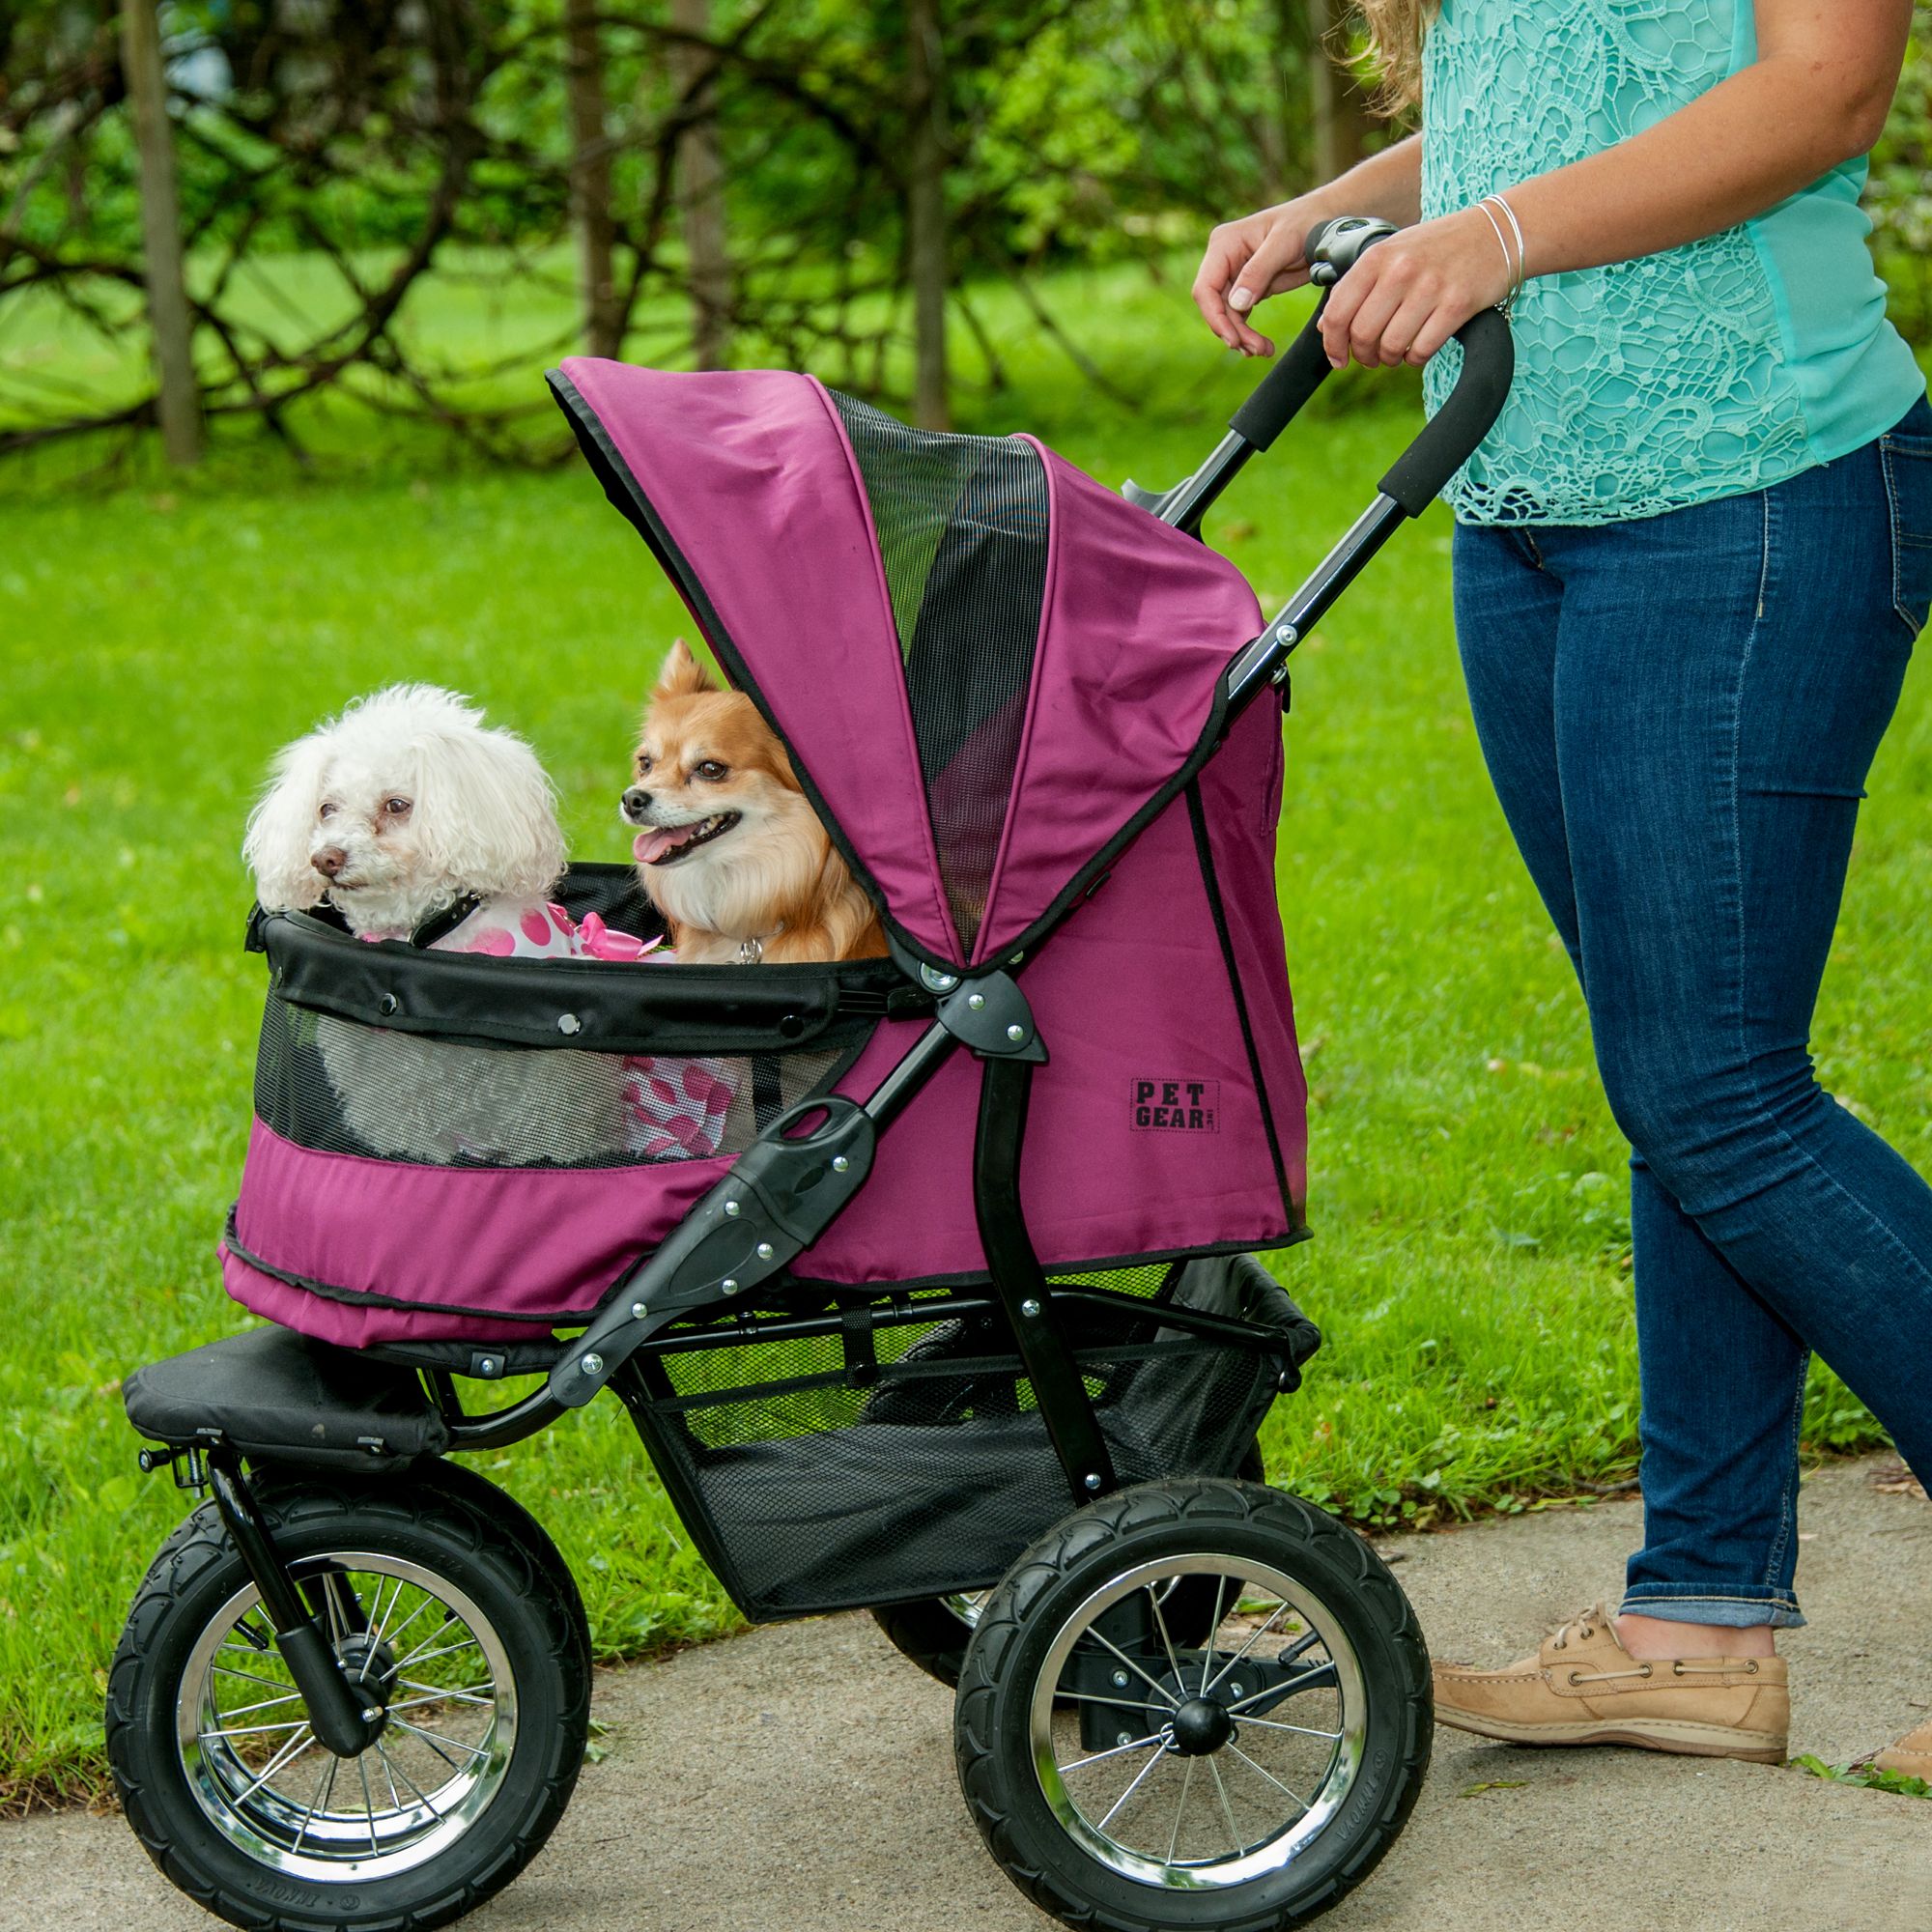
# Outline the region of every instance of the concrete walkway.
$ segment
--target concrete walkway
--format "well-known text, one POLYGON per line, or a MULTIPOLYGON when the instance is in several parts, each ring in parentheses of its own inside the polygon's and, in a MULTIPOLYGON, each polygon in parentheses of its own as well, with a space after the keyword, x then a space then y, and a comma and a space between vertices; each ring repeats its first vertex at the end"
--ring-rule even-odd
MULTIPOLYGON (((1048 1925, 990 1862, 962 1807, 952 1766, 951 1695, 897 1658, 865 1617, 849 1616, 772 1629, 600 1678, 596 1711, 611 1731, 552 1844, 511 1889, 465 1923, 480 1932, 1039 1932, 1048 1925)), ((1598 1926, 1639 1932, 1815 1932, 1819 1926, 1932 1932, 1932 1804, 1829 1784, 1781 1769, 1614 1750, 1534 1753, 1442 1732, 1429 1786, 1406 1834, 1375 1876, 1321 1923, 1335 1932, 1521 1932, 1598 1926)), ((1794 1747, 1838 1763, 1867 1753, 1921 1719, 1932 1700, 1932 1508, 1874 1487, 1869 1463, 1823 1471, 1807 1485, 1800 1585, 1814 1626, 1787 1640, 1794 1677, 1794 1747)), ((1617 1586, 1638 1506, 1617 1501, 1389 1544, 1437 1655, 1499 1663, 1528 1649, 1546 1629, 1617 1586)), ((118 1819, 68 1814, 0 1827, 0 1926, 11 1932, 190 1932, 213 1923, 165 1886, 118 1819)))

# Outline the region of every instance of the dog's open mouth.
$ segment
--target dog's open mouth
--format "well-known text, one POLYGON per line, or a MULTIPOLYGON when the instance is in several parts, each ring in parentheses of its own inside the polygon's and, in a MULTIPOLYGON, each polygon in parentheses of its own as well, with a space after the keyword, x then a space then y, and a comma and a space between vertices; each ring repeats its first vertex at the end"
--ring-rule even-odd
POLYGON ((741 820, 738 812, 724 812, 687 825, 650 829, 639 833, 634 842, 634 858, 641 865, 663 866, 673 863, 732 829, 741 820))

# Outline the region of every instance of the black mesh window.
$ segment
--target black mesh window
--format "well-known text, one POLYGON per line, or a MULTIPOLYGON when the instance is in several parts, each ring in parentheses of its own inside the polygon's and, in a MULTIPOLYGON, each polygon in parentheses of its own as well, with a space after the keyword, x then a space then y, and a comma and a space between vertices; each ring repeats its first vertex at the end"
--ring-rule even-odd
POLYGON ((868 406, 833 394, 859 463, 884 562, 942 878, 961 948, 970 951, 979 928, 1010 797, 1043 599, 1047 551, 1047 507, 1044 467, 1037 450, 1019 439, 947 435, 911 429, 868 406))

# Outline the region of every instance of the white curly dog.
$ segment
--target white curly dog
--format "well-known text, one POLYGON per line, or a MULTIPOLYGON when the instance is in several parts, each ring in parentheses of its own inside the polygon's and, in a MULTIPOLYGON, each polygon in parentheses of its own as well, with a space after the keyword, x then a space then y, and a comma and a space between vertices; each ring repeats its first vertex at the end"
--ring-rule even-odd
MULTIPOLYGON (((565 868, 566 853, 551 783, 532 750, 514 733, 485 725, 481 710, 448 690, 406 683, 367 696, 283 751, 247 826, 242 852, 267 911, 309 910, 327 897, 359 939, 408 941, 430 922, 475 901, 435 947, 504 956, 625 956, 584 945, 584 935, 548 896, 565 868)), ((461 1045, 316 1015, 314 1037, 347 1125, 377 1153, 409 1160, 523 1165, 578 1162, 624 1149, 627 1137, 622 1063, 612 1055, 461 1045)))

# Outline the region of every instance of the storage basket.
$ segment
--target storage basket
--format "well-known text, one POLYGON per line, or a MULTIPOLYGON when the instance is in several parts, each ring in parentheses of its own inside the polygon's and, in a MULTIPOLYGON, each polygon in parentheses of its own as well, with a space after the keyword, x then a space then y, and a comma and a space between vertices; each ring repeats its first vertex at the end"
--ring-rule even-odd
MULTIPOLYGON (((845 1302, 838 1330, 792 1339, 734 1343, 728 1327, 648 1362, 637 1418, 684 1521, 744 1614, 762 1620, 990 1587, 1028 1544, 1066 1514, 1072 1499, 1004 1319, 994 1307, 934 1320, 930 1296, 845 1302)), ((1250 1256, 1198 1260, 1093 1277, 1086 1286, 1140 1293, 1144 1302, 1068 1298, 1069 1280, 1055 1283, 1079 1367, 1122 1483, 1237 1471, 1275 1393, 1293 1384, 1320 1336, 1283 1291, 1250 1256), (1163 1316, 1164 1305, 1260 1324, 1271 1339, 1264 1345, 1188 1330, 1163 1316)))

